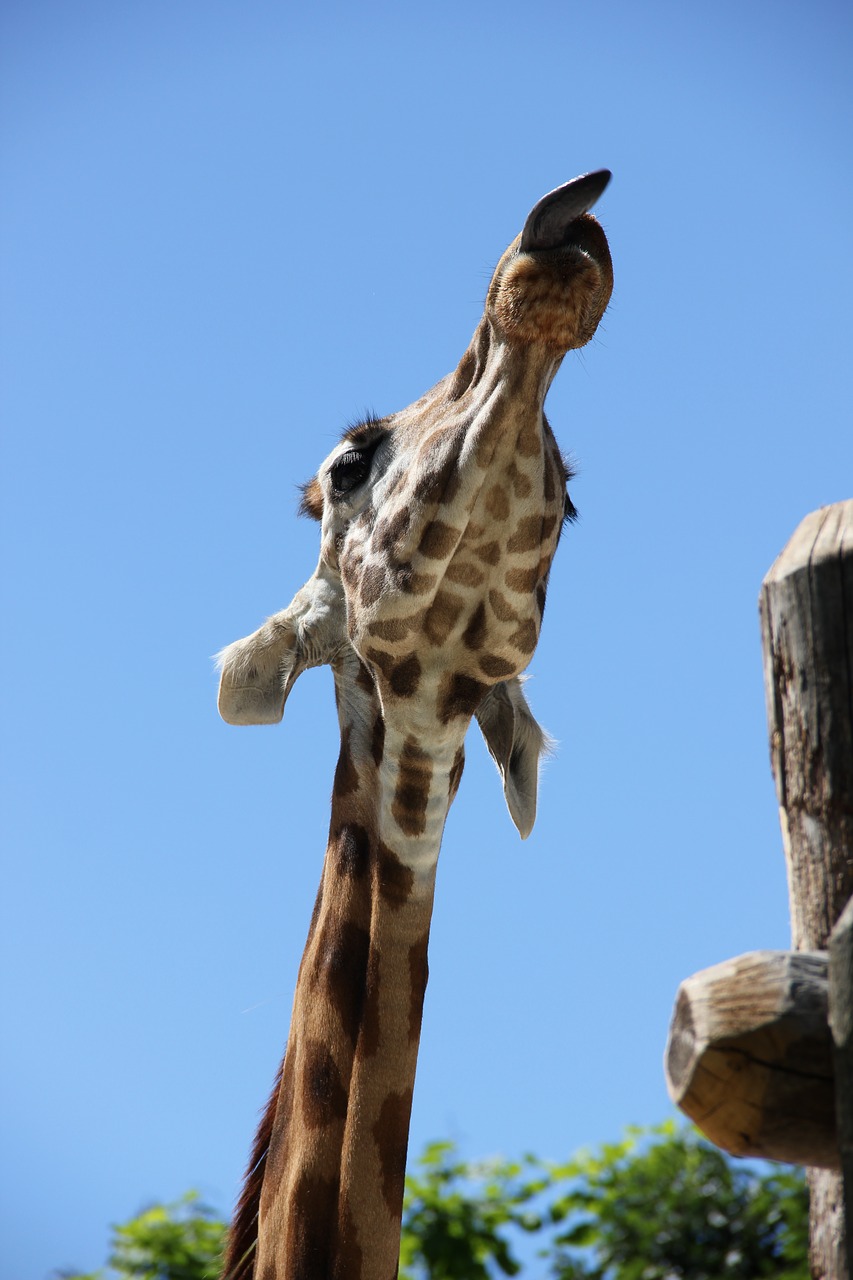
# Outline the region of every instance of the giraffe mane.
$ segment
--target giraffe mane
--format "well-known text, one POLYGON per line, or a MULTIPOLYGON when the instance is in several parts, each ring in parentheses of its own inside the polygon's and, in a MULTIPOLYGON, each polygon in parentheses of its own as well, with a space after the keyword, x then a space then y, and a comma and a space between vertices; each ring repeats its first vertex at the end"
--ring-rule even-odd
POLYGON ((278 1097, 281 1085, 284 1063, 282 1058, 270 1096, 261 1118, 250 1155, 241 1193, 230 1228, 221 1276, 221 1280, 253 1280, 258 1234, 259 1213, 262 1184, 272 1135, 278 1097))

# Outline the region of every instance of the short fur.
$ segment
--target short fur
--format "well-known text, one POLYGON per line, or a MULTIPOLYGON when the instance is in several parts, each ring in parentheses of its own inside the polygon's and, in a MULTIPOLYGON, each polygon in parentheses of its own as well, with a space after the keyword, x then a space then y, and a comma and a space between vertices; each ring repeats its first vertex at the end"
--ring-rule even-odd
POLYGON ((370 417, 351 427, 302 492, 300 511, 320 523, 320 563, 289 606, 220 653, 220 712, 232 724, 270 723, 281 719, 292 684, 306 668, 327 663, 333 672, 341 736, 324 870, 297 982, 286 1056, 257 1134, 228 1246, 226 1280, 387 1280, 396 1275, 408 1130, 427 973, 427 952, 437 861, 445 819, 462 777, 465 733, 475 715, 502 778, 507 807, 523 839, 535 821, 539 761, 549 742, 527 705, 521 681, 538 642, 552 561, 564 522, 576 514, 565 487, 570 474, 543 412, 544 397, 566 351, 590 340, 613 286, 609 250, 599 225, 585 211, 607 181, 602 173, 571 183, 538 202, 524 232, 503 255, 490 285, 482 319, 457 369, 408 408, 380 420, 370 417))

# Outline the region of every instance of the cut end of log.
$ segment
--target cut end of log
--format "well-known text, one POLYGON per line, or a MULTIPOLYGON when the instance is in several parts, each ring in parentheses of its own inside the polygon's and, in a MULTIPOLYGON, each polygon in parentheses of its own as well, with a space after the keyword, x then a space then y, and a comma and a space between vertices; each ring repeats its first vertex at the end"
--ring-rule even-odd
POLYGON ((671 1098, 712 1142, 732 1154, 833 1169, 841 1167, 835 1121, 832 1042, 827 1020, 827 955, 822 952, 764 952, 750 953, 698 973, 680 984, 665 1054, 666 1079, 671 1098))

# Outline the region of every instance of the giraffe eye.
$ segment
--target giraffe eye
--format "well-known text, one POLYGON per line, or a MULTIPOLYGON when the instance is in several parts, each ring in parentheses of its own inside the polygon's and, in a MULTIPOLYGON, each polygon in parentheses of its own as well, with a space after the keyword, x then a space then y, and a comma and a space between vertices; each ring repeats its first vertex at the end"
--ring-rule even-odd
POLYGON ((330 469, 330 476, 335 497, 347 494, 364 481, 369 473, 373 454, 373 450, 366 451, 350 450, 337 459, 330 469))

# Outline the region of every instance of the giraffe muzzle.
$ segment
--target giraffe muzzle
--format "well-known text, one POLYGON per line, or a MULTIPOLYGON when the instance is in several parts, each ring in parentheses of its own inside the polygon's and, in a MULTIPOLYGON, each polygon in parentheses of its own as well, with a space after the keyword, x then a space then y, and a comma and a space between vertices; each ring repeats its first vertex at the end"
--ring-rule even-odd
POLYGON ((521 236, 519 248, 521 253, 560 248, 572 243, 571 224, 592 208, 601 196, 610 181, 611 172, 605 169, 582 175, 548 193, 538 201, 527 217, 521 236))

